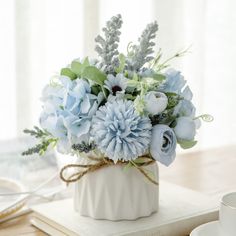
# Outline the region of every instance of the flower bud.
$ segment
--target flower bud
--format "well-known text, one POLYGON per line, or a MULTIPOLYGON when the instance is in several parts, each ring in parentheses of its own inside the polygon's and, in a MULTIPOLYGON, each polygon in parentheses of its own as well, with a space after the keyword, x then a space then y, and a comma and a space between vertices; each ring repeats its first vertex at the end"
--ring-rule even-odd
POLYGON ((193 140, 196 133, 196 126, 195 122, 192 118, 188 117, 179 117, 177 120, 177 124, 174 129, 174 131, 177 137, 177 139, 186 140, 193 140))
POLYGON ((155 115, 159 114, 165 110, 167 106, 168 102, 168 98, 167 97, 164 93, 151 91, 152 92, 147 93, 147 95, 145 97, 146 108, 145 108, 147 112, 151 114, 151 115, 155 115))
POLYGON ((152 132, 152 136, 150 148, 150 152, 153 158, 166 166, 168 166, 174 161, 176 154, 175 150, 176 148, 176 139, 175 135, 173 131, 170 127, 166 125, 159 124, 154 126, 153 127, 152 132))

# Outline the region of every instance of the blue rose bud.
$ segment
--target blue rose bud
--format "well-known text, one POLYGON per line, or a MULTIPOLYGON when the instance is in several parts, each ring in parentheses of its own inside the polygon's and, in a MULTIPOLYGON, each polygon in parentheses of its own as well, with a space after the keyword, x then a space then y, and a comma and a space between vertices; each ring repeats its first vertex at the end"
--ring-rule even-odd
POLYGON ((154 115, 160 114, 162 112, 166 109, 168 103, 168 99, 166 95, 164 93, 151 91, 152 92, 147 93, 147 95, 145 97, 145 109, 149 114, 154 115))
POLYGON ((177 121, 177 125, 175 126, 174 131, 176 135, 177 138, 183 140, 188 140, 190 141, 194 139, 196 132, 196 124, 194 120, 192 118, 183 116, 184 117, 180 117, 175 121, 177 121))
POLYGON ((174 161, 176 154, 175 150, 176 148, 176 137, 173 131, 169 126, 160 124, 161 125, 157 125, 153 126, 152 132, 152 136, 150 148, 150 152, 153 158, 166 166, 168 166, 174 161))

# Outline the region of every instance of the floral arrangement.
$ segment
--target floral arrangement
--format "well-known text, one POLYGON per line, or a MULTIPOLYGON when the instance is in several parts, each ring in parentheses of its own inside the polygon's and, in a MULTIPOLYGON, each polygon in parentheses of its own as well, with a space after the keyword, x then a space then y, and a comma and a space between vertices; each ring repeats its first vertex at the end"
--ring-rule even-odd
POLYGON ((175 160, 177 143, 184 149, 193 147, 197 143, 195 139, 196 131, 200 126, 200 118, 207 121, 211 120, 211 116, 207 115, 196 116, 196 110, 191 100, 193 95, 182 74, 174 69, 169 68, 170 60, 184 55, 186 50, 180 52, 163 62, 161 49, 154 58, 154 41, 158 27, 156 22, 148 24, 138 40, 137 44, 130 43, 127 48, 127 55, 118 52, 118 45, 121 32, 122 16, 118 15, 111 18, 103 29, 104 35, 95 37, 96 45, 95 49, 100 59, 91 59, 87 58, 74 60, 71 64, 61 70, 60 75, 52 80, 44 89, 42 95, 43 109, 40 119, 41 128, 36 127, 32 130, 24 130, 40 140, 39 144, 23 153, 25 155, 36 153, 43 154, 50 146, 57 147, 58 152, 68 154, 95 153, 98 158, 104 158, 114 163, 123 162, 135 166, 142 162, 144 156, 149 159, 157 161, 167 166, 175 160))

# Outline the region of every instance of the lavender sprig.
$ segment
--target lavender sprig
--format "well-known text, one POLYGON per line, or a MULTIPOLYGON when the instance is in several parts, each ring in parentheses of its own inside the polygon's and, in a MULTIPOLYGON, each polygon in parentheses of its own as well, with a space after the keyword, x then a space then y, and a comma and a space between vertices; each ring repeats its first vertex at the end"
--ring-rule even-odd
POLYGON ((83 152, 87 153, 95 149, 96 147, 96 146, 95 142, 91 142, 90 144, 83 141, 82 143, 78 144, 74 144, 72 145, 72 149, 76 151, 83 152))
POLYGON ((101 65, 105 72, 108 73, 113 73, 115 68, 117 67, 119 62, 118 57, 119 53, 117 49, 118 47, 119 38, 121 33, 119 29, 121 28, 123 22, 120 14, 116 15, 118 16, 114 16, 106 23, 106 27, 102 29, 105 35, 104 39, 103 37, 99 35, 95 38, 95 42, 97 42, 97 46, 96 44, 95 50, 101 58, 102 60, 101 65))
POLYGON ((22 153, 22 155, 31 155, 37 153, 40 155, 42 155, 46 152, 50 145, 55 146, 57 142, 57 139, 51 136, 52 135, 45 130, 43 130, 36 126, 33 127, 35 128, 31 130, 29 129, 25 129, 23 132, 30 135, 36 137, 34 138, 40 139, 40 143, 36 144, 35 146, 30 148, 22 153))
POLYGON ((148 24, 138 40, 139 44, 137 45, 131 45, 132 49, 129 55, 127 56, 131 57, 127 60, 128 67, 127 65, 127 69, 132 71, 136 71, 140 70, 143 65, 153 59, 155 58, 152 56, 149 56, 154 52, 153 50, 153 46, 154 48, 155 44, 152 40, 156 37, 156 33, 158 29, 158 26, 156 20, 155 22, 148 24))

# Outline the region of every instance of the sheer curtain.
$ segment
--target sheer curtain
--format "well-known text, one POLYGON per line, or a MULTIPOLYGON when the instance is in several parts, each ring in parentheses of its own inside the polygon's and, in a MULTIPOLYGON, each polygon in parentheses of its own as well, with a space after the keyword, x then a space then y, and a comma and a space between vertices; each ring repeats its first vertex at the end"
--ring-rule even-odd
POLYGON ((48 80, 73 59, 87 55, 94 57, 94 37, 99 33, 106 20, 115 14, 121 13, 124 21, 120 47, 120 51, 126 52, 126 46, 129 41, 135 41, 146 24, 151 21, 157 20, 159 24, 159 30, 157 40, 157 47, 162 47, 165 59, 182 49, 192 45, 190 52, 186 57, 173 61, 173 66, 182 71, 194 93, 194 101, 198 109, 198 113, 211 113, 215 118, 214 123, 204 124, 198 135, 200 145, 195 149, 218 146, 236 142, 236 138, 234 134, 236 127, 234 103, 236 99, 235 89, 236 85, 234 65, 234 55, 236 55, 236 16, 234 10, 236 6, 236 2, 232 0, 181 0, 177 1, 167 0, 141 0, 137 1, 127 0, 22 0, 0 0, 0 25, 1 29, 0 46, 1 83, 0 90, 0 104, 2 108, 0 119, 0 139, 6 139, 21 135, 23 127, 30 127, 36 123, 40 110, 40 103, 39 98, 43 87, 48 80))

